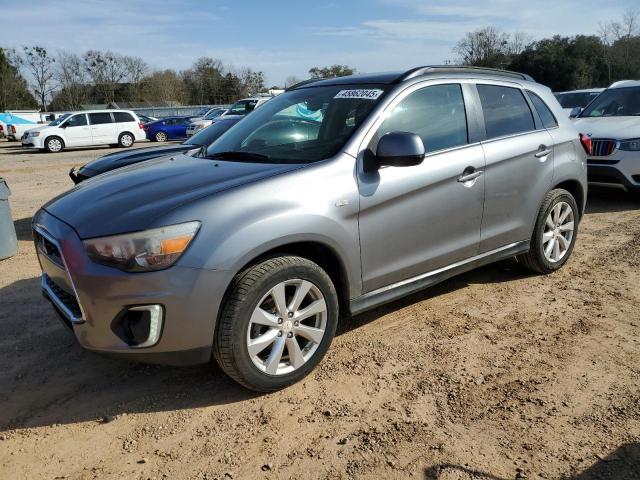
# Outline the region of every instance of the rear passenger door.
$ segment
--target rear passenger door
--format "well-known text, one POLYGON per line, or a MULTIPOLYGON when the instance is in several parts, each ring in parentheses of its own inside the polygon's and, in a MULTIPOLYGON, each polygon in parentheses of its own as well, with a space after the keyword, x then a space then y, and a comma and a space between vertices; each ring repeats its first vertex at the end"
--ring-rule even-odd
POLYGON ((370 173, 359 170, 360 213, 359 218, 363 288, 367 292, 447 266, 478 254, 484 194, 484 158, 482 148, 478 141, 476 124, 465 105, 465 95, 471 85, 449 83, 411 87, 397 97, 381 117, 381 124, 366 137, 361 157, 374 153, 379 139, 387 133, 401 131, 414 133, 422 139, 427 155, 420 165, 408 167, 386 167, 370 173))
POLYGON ((508 83, 500 84, 477 83, 477 87, 487 139, 481 143, 486 158, 485 181, 485 201, 481 232, 480 253, 487 252, 513 243, 530 239, 533 227, 542 199, 551 186, 553 175, 553 139, 541 123, 524 91, 517 85, 508 83))
POLYGON ((89 113, 89 122, 91 126, 92 142, 94 144, 113 144, 117 143, 117 138, 116 127, 114 123, 110 112, 100 112, 96 113, 89 113))

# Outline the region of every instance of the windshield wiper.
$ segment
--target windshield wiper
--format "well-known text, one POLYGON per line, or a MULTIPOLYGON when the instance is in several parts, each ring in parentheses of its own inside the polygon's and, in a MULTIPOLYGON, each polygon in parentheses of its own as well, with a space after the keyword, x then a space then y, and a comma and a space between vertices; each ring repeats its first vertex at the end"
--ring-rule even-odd
POLYGON ((266 155, 256 153, 239 151, 227 151, 223 152, 217 152, 206 156, 207 159, 232 159, 248 161, 266 162, 270 161, 270 157, 266 155))

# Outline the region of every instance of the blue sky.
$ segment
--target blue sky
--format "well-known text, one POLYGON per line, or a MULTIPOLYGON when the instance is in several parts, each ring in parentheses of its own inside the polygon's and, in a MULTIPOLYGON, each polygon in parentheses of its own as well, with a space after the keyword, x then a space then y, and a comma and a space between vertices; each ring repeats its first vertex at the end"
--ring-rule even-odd
POLYGON ((362 72, 392 70, 427 64, 439 64, 448 59, 455 59, 451 49, 465 32, 492 24, 508 32, 519 30, 537 38, 553 35, 596 34, 600 23, 620 18, 625 9, 638 5, 636 0, 531 0, 524 2, 501 0, 432 2, 415 0, 273 1, 192 0, 118 1, 96 0, 0 0, 0 46, 43 45, 53 50, 63 49, 81 53, 89 49, 111 50, 124 54, 141 56, 154 68, 188 68, 199 56, 212 56, 237 67, 248 66, 265 72, 268 84, 282 84, 288 75, 305 78, 310 67, 339 63, 349 64, 362 72))

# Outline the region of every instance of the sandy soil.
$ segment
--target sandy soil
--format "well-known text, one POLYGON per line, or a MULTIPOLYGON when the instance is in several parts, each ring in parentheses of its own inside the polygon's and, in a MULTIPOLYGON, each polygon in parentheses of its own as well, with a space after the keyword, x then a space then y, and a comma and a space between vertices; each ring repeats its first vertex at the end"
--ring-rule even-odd
POLYGON ((249 393, 226 378, 217 367, 171 368, 125 363, 82 351, 39 293, 39 270, 29 232, 30 217, 43 202, 70 187, 68 168, 107 153, 109 149, 82 150, 52 155, 26 152, 0 141, 0 172, 12 189, 11 205, 20 241, 18 255, 0 263, 0 479, 179 478, 213 479, 272 478, 343 478, 512 479, 517 478, 640 479, 640 200, 615 190, 593 191, 572 260, 560 271, 547 277, 529 275, 508 261, 456 278, 428 291, 342 323, 326 360, 304 381, 279 393, 260 395, 249 393))

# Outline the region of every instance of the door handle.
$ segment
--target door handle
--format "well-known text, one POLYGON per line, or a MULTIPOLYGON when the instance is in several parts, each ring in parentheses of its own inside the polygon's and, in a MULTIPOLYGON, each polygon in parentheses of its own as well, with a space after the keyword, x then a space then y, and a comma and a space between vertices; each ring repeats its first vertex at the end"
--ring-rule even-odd
POLYGON ((544 145, 540 145, 537 152, 533 155, 537 158, 542 158, 547 156, 552 152, 549 148, 544 145))
POLYGON ((461 176, 456 180, 460 183, 465 183, 473 181, 480 177, 484 173, 482 170, 478 170, 473 167, 467 167, 463 172, 461 176))

